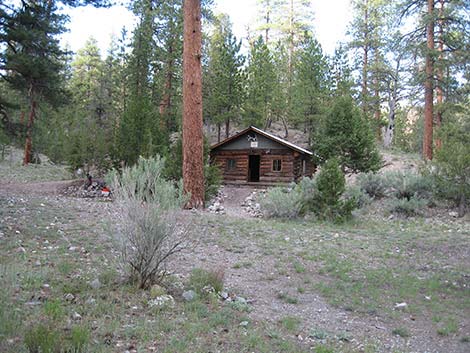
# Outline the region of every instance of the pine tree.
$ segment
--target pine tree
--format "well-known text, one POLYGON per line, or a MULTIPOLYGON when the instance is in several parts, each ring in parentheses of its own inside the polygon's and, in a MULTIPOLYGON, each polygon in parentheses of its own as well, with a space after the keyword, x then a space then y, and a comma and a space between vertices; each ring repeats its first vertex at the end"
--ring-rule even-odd
POLYGON ((6 44, 6 49, 0 60, 0 64, 2 71, 2 78, 14 89, 20 92, 27 98, 29 108, 22 108, 23 112, 27 110, 28 114, 25 130, 25 149, 23 163, 26 165, 31 162, 34 123, 37 117, 40 102, 43 101, 57 104, 61 93, 61 81, 60 74, 63 65, 62 58, 64 54, 59 47, 57 38, 64 30, 65 17, 56 13, 57 9, 54 2, 46 1, 37 1, 33 2, 23 2, 21 7, 10 13, 1 10, 3 29, 0 33, 0 42, 6 44))
POLYGON ((335 50, 334 56, 331 60, 331 87, 333 91, 333 96, 339 96, 350 95, 353 93, 352 88, 353 90, 354 82, 352 76, 352 71, 349 64, 348 59, 347 51, 345 47, 340 44, 335 50))
POLYGON ((186 205, 187 208, 200 208, 204 206, 204 177, 202 111, 202 79, 201 56, 202 33, 201 24, 201 0, 185 0, 183 5, 184 23, 183 71, 183 176, 184 190, 186 194, 190 195, 190 199, 186 205))
MULTIPOLYGON (((436 123, 438 127, 442 122, 446 104, 444 104, 444 94, 450 104, 450 98, 459 84, 456 79, 467 71, 464 62, 468 62, 469 57, 468 53, 470 20, 468 14, 470 2, 461 0, 452 1, 420 0, 400 2, 398 6, 399 19, 410 18, 418 19, 416 26, 403 37, 409 48, 413 50, 418 61, 417 65, 420 69, 417 85, 422 89, 424 100, 423 154, 423 158, 429 160, 433 158, 434 142, 434 119, 436 114, 436 123), (420 67, 421 60, 425 61, 424 70, 420 67), (434 97, 437 97, 438 104, 435 108, 434 97), (444 71, 447 77, 444 78, 444 71)), ((437 145, 441 144, 437 140, 437 145)))
POLYGON ((351 34, 353 39, 349 46, 356 51, 356 67, 360 74, 361 79, 360 88, 360 100, 363 112, 370 118, 375 117, 377 128, 379 127, 378 123, 381 115, 380 108, 382 91, 381 86, 382 81, 380 76, 382 72, 384 57, 381 49, 387 36, 387 23, 389 2, 382 0, 356 0, 353 2, 354 14, 354 19, 351 25, 351 34))
POLYGON ((355 105, 351 97, 339 97, 324 119, 323 123, 315 137, 312 147, 317 164, 321 164, 334 157, 338 159, 342 167, 343 171, 358 172, 377 171, 381 166, 381 159, 374 142, 374 137, 368 122, 355 105))
POLYGON ((254 125, 260 127, 266 125, 272 118, 272 111, 271 107, 273 102, 273 93, 275 89, 277 79, 276 78, 275 69, 272 56, 262 37, 260 35, 252 45, 249 56, 247 71, 247 95, 244 106, 244 120, 247 125, 254 125))
POLYGON ((157 9, 157 24, 155 30, 155 34, 158 38, 156 52, 156 58, 157 62, 161 63, 161 69, 155 72, 154 87, 154 97, 159 97, 159 110, 161 121, 161 128, 164 130, 175 131, 179 125, 179 113, 181 97, 181 84, 182 60, 183 39, 182 35, 183 29, 182 0, 162 1, 157 9))
POLYGON ((155 34, 160 7, 154 7, 152 1, 146 0, 141 0, 134 3, 134 12, 139 18, 139 23, 134 31, 131 46, 132 50, 126 59, 127 63, 126 72, 127 76, 126 81, 127 98, 125 102, 125 108, 119 121, 117 136, 117 157, 129 165, 135 164, 140 156, 150 157, 158 153, 163 153, 168 140, 162 132, 165 126, 158 111, 158 95, 153 92, 158 78, 154 76, 158 66, 157 61, 157 47, 155 34))
POLYGON ((235 120, 239 117, 244 91, 244 74, 242 68, 244 61, 244 57, 240 53, 241 41, 238 41, 232 33, 231 26, 227 15, 221 15, 215 18, 214 31, 210 39, 209 57, 209 61, 206 85, 207 85, 205 106, 207 106, 206 113, 211 121, 217 125, 218 135, 218 141, 220 141, 221 129, 221 124, 225 122, 225 138, 229 137, 230 122, 235 120))
POLYGON ((298 123, 303 123, 305 127, 304 131, 308 132, 310 138, 314 130, 320 119, 325 102, 329 93, 329 67, 327 59, 323 54, 319 43, 312 37, 308 36, 303 42, 298 54, 298 63, 296 66, 294 81, 294 99, 293 103, 295 115, 293 120, 298 123))

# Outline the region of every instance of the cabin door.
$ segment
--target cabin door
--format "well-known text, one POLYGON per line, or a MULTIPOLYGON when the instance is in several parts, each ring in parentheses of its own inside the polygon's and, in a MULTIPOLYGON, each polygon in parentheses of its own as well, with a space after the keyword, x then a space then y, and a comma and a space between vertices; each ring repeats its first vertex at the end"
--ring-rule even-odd
POLYGON ((260 174, 260 155, 249 155, 249 162, 248 177, 248 181, 251 182, 259 182, 260 174))

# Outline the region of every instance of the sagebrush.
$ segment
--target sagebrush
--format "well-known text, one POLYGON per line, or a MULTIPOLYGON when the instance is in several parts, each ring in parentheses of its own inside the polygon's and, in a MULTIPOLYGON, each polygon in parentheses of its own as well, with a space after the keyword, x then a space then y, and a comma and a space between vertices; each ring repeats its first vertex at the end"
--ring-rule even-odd
POLYGON ((283 187, 276 187, 269 189, 264 197, 260 199, 260 204, 264 215, 269 218, 284 218, 289 219, 296 218, 299 214, 302 208, 301 198, 301 194, 299 193, 297 188, 291 189, 283 187))
POLYGON ((114 174, 113 190, 118 208, 118 223, 117 236, 121 257, 126 269, 130 272, 131 277, 137 280, 140 288, 148 288, 154 283, 160 283, 166 273, 165 268, 167 259, 183 248, 187 234, 187 229, 180 220, 179 213, 184 201, 181 187, 177 187, 171 182, 164 179, 163 174, 165 159, 158 157, 146 159, 141 157, 135 166, 124 168, 121 174, 114 174))

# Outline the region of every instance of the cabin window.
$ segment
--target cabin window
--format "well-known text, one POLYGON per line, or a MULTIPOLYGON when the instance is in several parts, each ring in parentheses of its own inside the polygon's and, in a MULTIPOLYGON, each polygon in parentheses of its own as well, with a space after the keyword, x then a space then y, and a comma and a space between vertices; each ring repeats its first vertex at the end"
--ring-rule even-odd
POLYGON ((227 162, 227 170, 235 170, 236 168, 236 160, 234 159, 228 159, 227 162))
POLYGON ((279 159, 275 159, 277 160, 273 160, 273 166, 272 170, 275 171, 281 171, 282 167, 281 160, 279 159))

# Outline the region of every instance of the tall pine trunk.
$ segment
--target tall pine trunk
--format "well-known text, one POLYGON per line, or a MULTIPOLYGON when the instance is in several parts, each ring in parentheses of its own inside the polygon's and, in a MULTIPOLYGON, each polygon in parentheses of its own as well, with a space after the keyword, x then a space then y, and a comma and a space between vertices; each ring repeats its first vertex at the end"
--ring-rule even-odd
POLYGON ((190 194, 190 198, 185 207, 188 208, 202 208, 204 204, 203 139, 202 98, 202 83, 201 50, 202 35, 201 30, 201 4, 200 0, 185 0, 183 7, 184 22, 183 69, 183 176, 184 190, 186 194, 190 194))
POLYGON ((26 128, 25 147, 24 152, 23 165, 27 165, 31 162, 32 150, 32 135, 34 122, 36 114, 36 109, 37 103, 33 93, 30 93, 30 109, 28 121, 26 128))
POLYGON ((225 121, 225 137, 226 139, 229 138, 230 132, 230 118, 227 118, 225 121))
POLYGON ((369 43, 369 31, 368 27, 369 15, 368 0, 365 0, 364 24, 365 23, 364 29, 364 38, 363 57, 362 80, 362 106, 364 114, 366 114, 368 110, 368 102, 367 104, 368 98, 368 77, 369 43))
MULTIPOLYGON (((437 107, 436 118, 436 127, 440 128, 442 124, 442 117, 444 97, 443 85, 444 85, 443 63, 444 57, 444 35, 443 30, 444 4, 444 0, 440 0, 439 16, 438 25, 438 50, 439 54, 438 58, 437 75, 436 98, 437 107)), ((436 144, 436 149, 440 148, 442 144, 441 138, 437 138, 435 142, 436 144)))
POLYGON ((434 41, 434 0, 428 0, 428 19, 426 27, 427 45, 425 71, 426 75, 425 84, 425 95, 424 118, 423 154, 424 159, 432 160, 433 154, 433 94, 434 85, 433 84, 433 77, 434 65, 433 61, 434 41))

